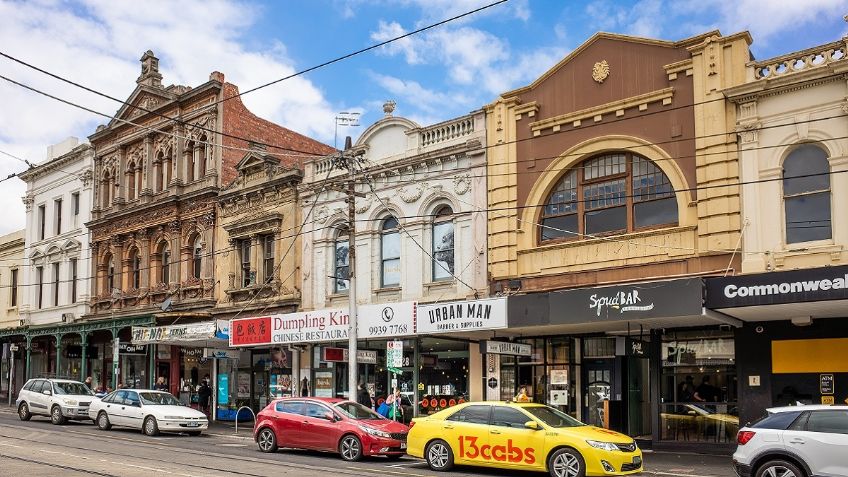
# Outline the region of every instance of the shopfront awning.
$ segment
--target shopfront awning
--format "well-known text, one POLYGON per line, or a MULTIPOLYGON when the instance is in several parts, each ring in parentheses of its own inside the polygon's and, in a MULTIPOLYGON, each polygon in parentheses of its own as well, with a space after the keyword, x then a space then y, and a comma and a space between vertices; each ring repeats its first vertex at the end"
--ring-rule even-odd
POLYGON ((207 321, 203 322, 162 326, 133 327, 131 343, 136 344, 169 344, 187 346, 219 348, 226 348, 228 336, 224 335, 218 321, 207 321))
POLYGON ((802 318, 848 317, 848 266, 836 266, 797 270, 754 274, 710 279, 706 279, 706 307, 747 322, 786 320, 802 318))

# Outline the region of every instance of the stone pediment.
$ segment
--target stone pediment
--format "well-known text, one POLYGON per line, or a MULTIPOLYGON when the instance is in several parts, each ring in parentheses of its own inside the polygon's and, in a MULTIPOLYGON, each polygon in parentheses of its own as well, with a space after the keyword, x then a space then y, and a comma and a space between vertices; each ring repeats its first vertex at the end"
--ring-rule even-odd
MULTIPOLYGON (((139 85, 126 101, 126 104, 121 107, 116 115, 117 118, 127 121, 130 121, 150 111, 154 111, 174 99, 171 94, 163 90, 143 85, 139 85)), ((109 124, 110 129, 121 122, 118 119, 113 119, 109 124)))
POLYGON ((263 153, 263 151, 252 151, 245 154, 245 155, 237 165, 236 168, 241 175, 248 175, 252 173, 260 172, 269 168, 280 166, 280 160, 272 156, 263 153))
POLYGON ((249 213, 230 223, 223 225, 223 227, 228 233, 230 238, 243 237, 260 233, 279 232, 283 219, 282 214, 276 213, 270 213, 260 208, 254 213, 249 213))

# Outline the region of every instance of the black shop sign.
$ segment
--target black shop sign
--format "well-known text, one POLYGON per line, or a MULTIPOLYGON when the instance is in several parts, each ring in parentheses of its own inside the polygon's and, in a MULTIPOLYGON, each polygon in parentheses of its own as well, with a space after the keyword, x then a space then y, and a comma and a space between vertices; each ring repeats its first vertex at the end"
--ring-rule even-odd
POLYGON ((706 303, 707 308, 717 309, 737 307, 848 299, 848 265, 821 268, 764 273, 723 278, 708 279, 706 303))

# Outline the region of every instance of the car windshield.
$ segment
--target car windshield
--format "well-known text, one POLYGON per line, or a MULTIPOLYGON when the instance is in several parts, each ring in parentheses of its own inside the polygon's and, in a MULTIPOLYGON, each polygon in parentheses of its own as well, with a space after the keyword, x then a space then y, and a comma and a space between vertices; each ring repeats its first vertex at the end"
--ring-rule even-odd
POLYGON ((357 420, 376 420, 385 419, 384 417, 370 409, 356 402, 342 402, 336 404, 334 407, 349 418, 357 420))
POLYGON ((139 394, 141 402, 145 405, 167 405, 182 406, 181 402, 171 394, 162 392, 140 392, 139 394))
POLYGON ((92 391, 82 383, 76 382, 53 382, 56 395, 84 395, 88 396, 93 395, 92 391))
POLYGON ((575 427, 584 426, 587 425, 558 410, 547 406, 534 406, 530 407, 524 407, 523 409, 547 425, 554 427, 575 427))

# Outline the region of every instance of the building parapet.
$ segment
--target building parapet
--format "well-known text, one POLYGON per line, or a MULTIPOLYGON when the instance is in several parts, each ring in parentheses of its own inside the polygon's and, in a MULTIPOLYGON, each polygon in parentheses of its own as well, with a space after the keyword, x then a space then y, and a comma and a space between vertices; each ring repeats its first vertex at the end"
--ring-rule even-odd
POLYGON ((752 68, 755 80, 767 79, 802 71, 806 71, 846 59, 846 43, 844 39, 822 45, 760 61, 751 62, 747 65, 752 68))

